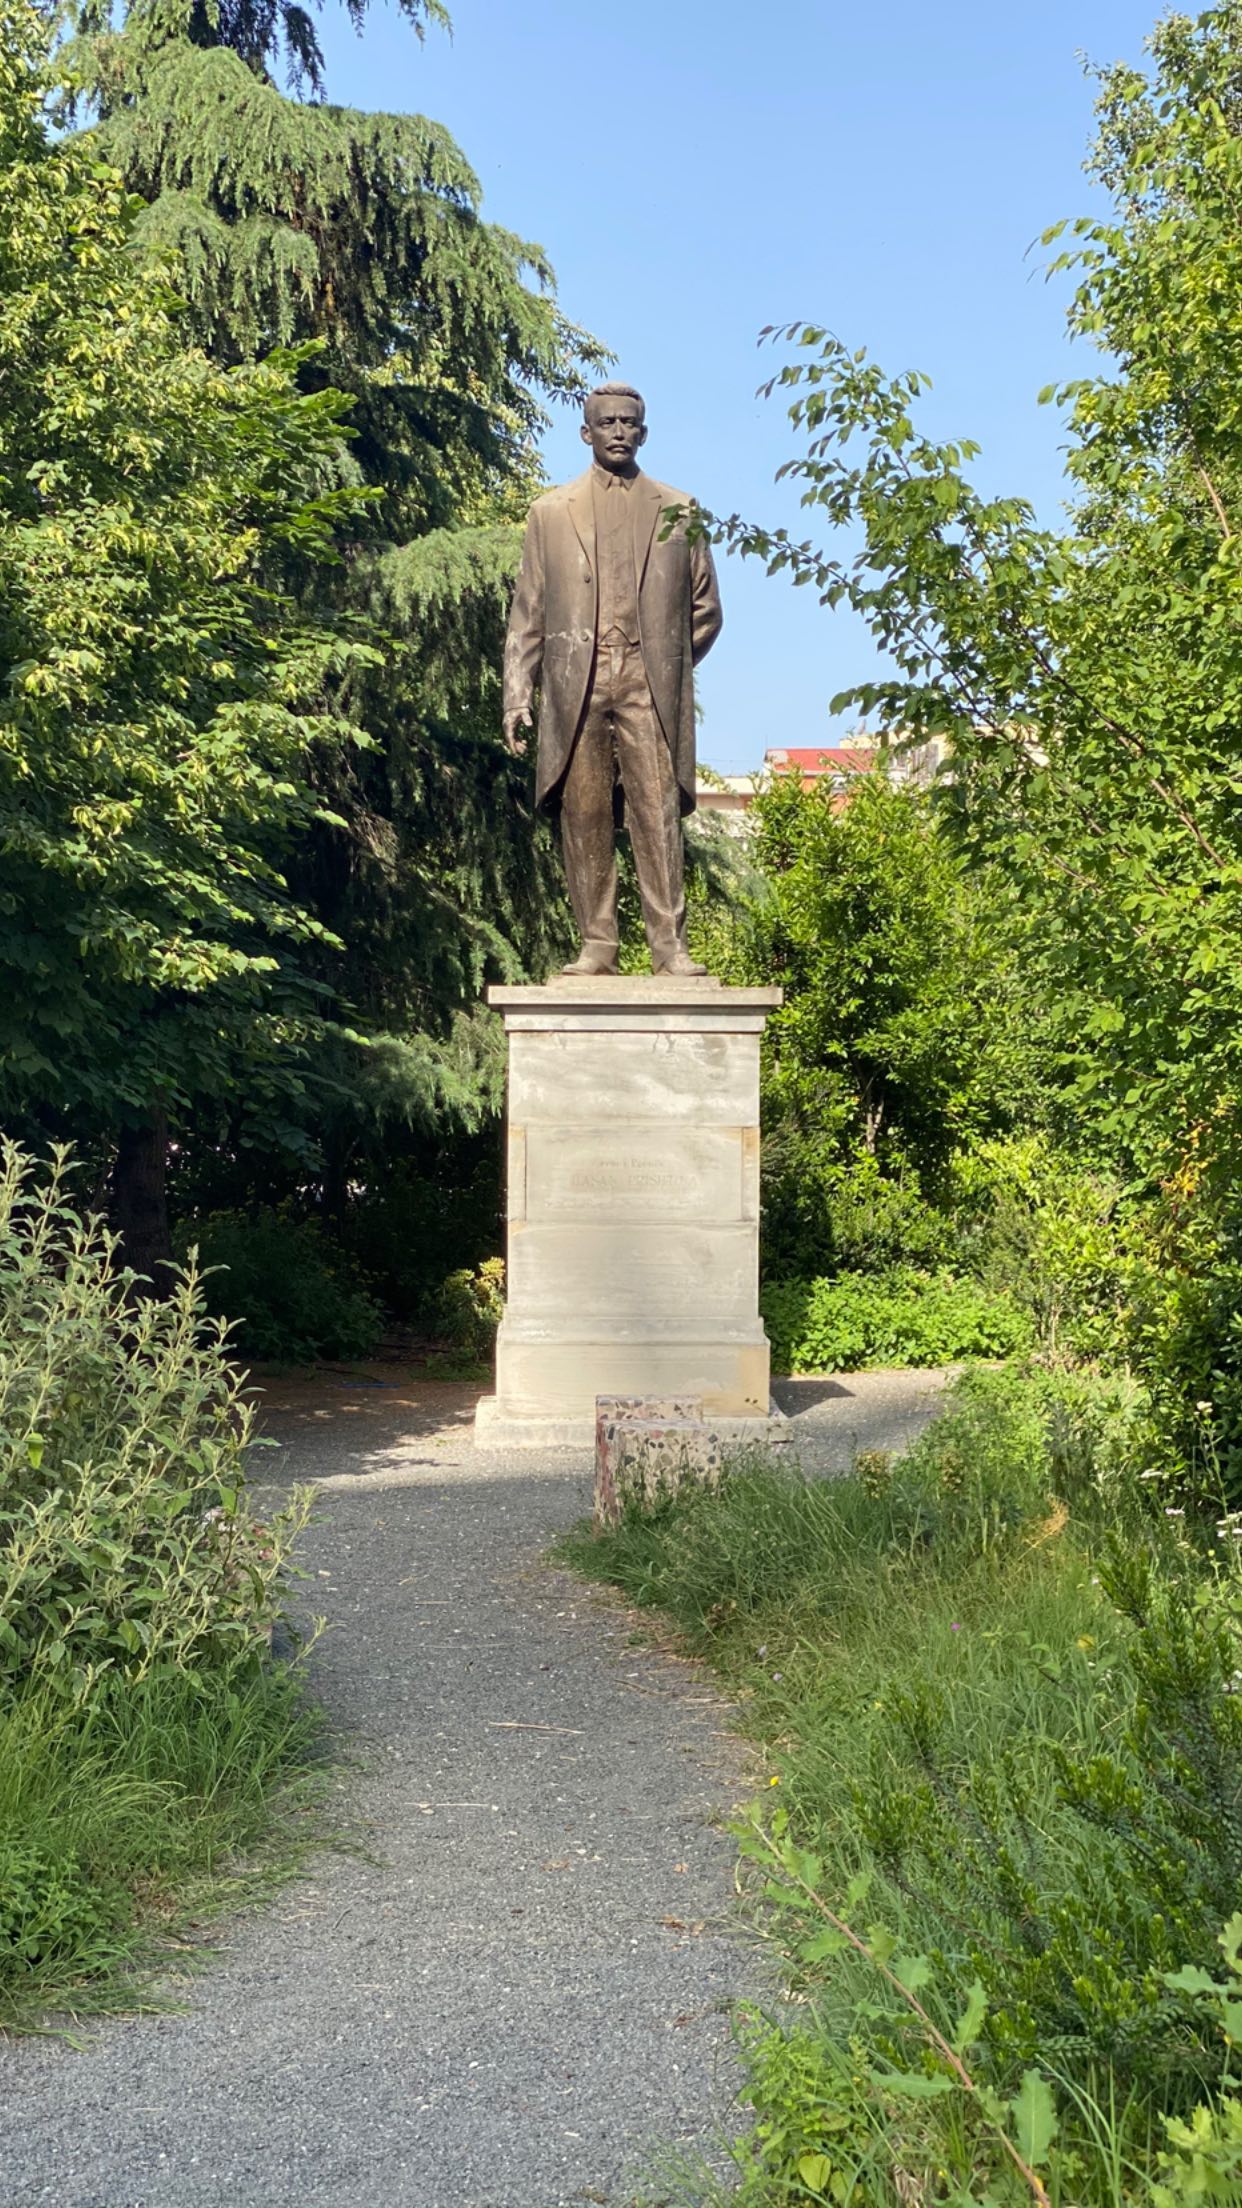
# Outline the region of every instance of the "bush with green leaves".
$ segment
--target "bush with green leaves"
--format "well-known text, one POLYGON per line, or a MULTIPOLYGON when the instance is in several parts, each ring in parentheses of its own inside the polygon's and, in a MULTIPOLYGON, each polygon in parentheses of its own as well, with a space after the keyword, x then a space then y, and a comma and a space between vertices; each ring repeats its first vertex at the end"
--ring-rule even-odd
POLYGON ((992 2077, 1004 2082, 1034 2062, 1057 2069, 1109 2071, 1119 2084, 1168 2109, 1185 2109, 1219 2080, 1228 2049, 1219 2036, 1204 2032, 1179 1970, 1207 1966, 1242 1883, 1242 1708, 1234 1691, 1239 1654, 1238 1634, 1131 1555, 1100 1570, 1133 1631, 1097 1684, 1116 1709, 1116 1737, 1090 1753, 1018 1740, 965 1758, 948 1737, 943 1693, 929 1676, 890 1697, 893 1749, 886 1768, 855 1780, 851 1810, 867 1847, 921 1923, 942 1926, 932 1964, 959 1984, 979 1981, 988 2007, 981 2033, 992 2077))
POLYGON ((1024 983, 1024 925, 1009 896, 982 870, 963 870, 925 795, 879 771, 856 777, 844 806, 826 778, 806 791, 796 776, 778 775, 757 795, 748 852, 756 874, 742 881, 729 923, 718 922, 710 946, 728 980, 780 985, 785 999, 765 1032, 762 1076, 764 1245, 769 1270, 782 1277, 906 1263, 935 1268, 952 1257, 952 1225, 944 1205, 951 1162, 961 1149, 1039 1113, 1048 1077, 1042 1012, 1024 983))
POLYGON ((460 1268, 444 1280, 432 1310, 432 1322, 439 1338, 471 1366, 490 1358, 504 1310, 505 1266, 503 1258, 488 1258, 475 1268, 460 1268))
POLYGON ((1136 1239, 1129 1268, 1126 1352, 1152 1395, 1154 1425, 1163 1462, 1178 1473, 1186 1487, 1202 1497, 1242 1498, 1242 1225, 1235 1187, 1220 1175, 1205 1173, 1200 1159, 1193 1155, 1163 1187, 1144 1215, 1142 1240, 1136 1239))
POLYGON ((75 2010, 132 2006, 150 1997, 130 1966, 152 1956, 152 1918, 163 1928, 247 1885, 232 1858, 244 1849, 262 1877, 306 1842, 284 1827, 282 1806, 310 1757, 320 1722, 304 1698, 299 1667, 271 1656, 273 1628, 284 1615, 291 1543, 307 1514, 304 1496, 260 1522, 247 1502, 246 1459, 255 1439, 252 1403, 191 1270, 162 1304, 140 1297, 104 1226, 77 1209, 67 1160, 41 1167, 7 1144, 0 1160, 0 2030, 35 2024, 49 2005, 75 2010))
POLYGON ((204 1216, 182 1230, 182 1240, 197 1253, 195 1261, 208 1307, 228 1324, 231 1346, 248 1358, 271 1362, 312 1363, 319 1359, 362 1359, 374 1353, 383 1333, 383 1312, 348 1256, 313 1220, 298 1217, 291 1210, 267 1207, 248 1212, 216 1212, 204 1216))
POLYGON ((265 1648, 279 1608, 290 1541, 306 1510, 297 1503, 260 1525, 247 1507, 244 1463, 255 1420, 239 1373, 227 1360, 223 1329, 207 1318, 197 1276, 187 1272, 163 1304, 136 1298, 103 1224, 75 1211, 65 1159, 43 1174, 10 1145, 0 1166, 0 1698, 39 1682, 81 1702, 113 1671, 135 1680, 160 1667, 224 1666, 265 1648))
POLYGON ((1127 1198, 1117 1174, 1054 1143, 1046 1133, 1037 1131, 980 1142, 954 1160, 950 1204, 959 1259, 985 1286, 1007 1293, 1029 1316, 1034 1339, 1048 1352, 1117 1359, 1125 1355, 1135 1204, 1127 1198))
POLYGON ((441 1126, 434 1137, 404 1132, 399 1156, 353 1191, 342 1218, 331 1227, 332 1242, 347 1251, 357 1271, 398 1319, 425 1327, 438 1322, 436 1307, 443 1282, 454 1269, 473 1269, 497 1250, 503 1239, 504 1202, 501 1171, 503 1147, 490 1117, 481 1133, 455 1134, 451 1127, 441 1126))
POLYGON ((922 1274, 908 1267, 874 1275, 851 1274, 829 1279, 777 1281, 764 1286, 760 1302, 778 1372, 823 1373, 877 1366, 934 1366, 971 1358, 1002 1358, 1030 1345, 1033 1333, 1026 1313, 1010 1296, 948 1273, 922 1274))

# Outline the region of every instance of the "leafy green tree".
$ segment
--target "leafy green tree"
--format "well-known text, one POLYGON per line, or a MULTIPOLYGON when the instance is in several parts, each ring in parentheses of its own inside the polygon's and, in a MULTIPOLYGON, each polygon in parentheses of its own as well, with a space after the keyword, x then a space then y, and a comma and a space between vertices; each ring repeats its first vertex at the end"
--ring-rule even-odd
POLYGON ((895 675, 834 702, 862 706, 895 732, 946 737, 953 759, 943 796, 966 852, 1002 865, 1043 920, 1046 944, 1086 1050, 1080 1078, 1116 1142, 1142 1162, 1174 1154, 1193 1128, 1211 1126, 1219 1155, 1234 1155, 1242 1063, 1242 891, 1238 737, 1242 722, 1242 565, 1235 525, 1242 499, 1242 413, 1235 370, 1242 340, 1242 108, 1242 6, 1232 1, 1197 18, 1171 17, 1153 36, 1153 75, 1118 68, 1102 78, 1092 172, 1114 195, 1113 219, 1080 223, 1055 264, 1079 269, 1070 328, 1104 348, 1109 372, 1066 385, 1075 506, 1064 530, 1040 530, 1022 499, 983 499, 963 472, 977 447, 929 440, 915 426, 920 375, 889 377, 818 327, 794 326, 795 353, 774 381, 796 390, 790 416, 809 438, 805 455, 790 466, 809 509, 862 532, 861 557, 849 565, 776 533, 729 524, 735 543, 816 585, 826 605, 852 604, 890 655, 895 675))
POLYGON ((1020 924, 1002 887, 970 880, 923 794, 877 773, 857 775, 844 803, 824 781, 804 791, 797 776, 776 776, 757 799, 752 857, 766 886, 734 931, 729 965, 739 979, 780 983, 786 999, 769 1024, 764 1064, 766 1258, 771 1270, 805 1275, 835 1266, 944 1256, 949 1230, 932 1207, 946 1192, 948 1168, 961 1148, 1038 1110, 1040 1083, 1032 1013, 1019 971, 1020 924))
POLYGON ((732 541, 861 613, 890 658, 892 677, 848 694, 891 731, 946 738, 952 757, 941 804, 962 852, 1006 873, 1031 920, 1062 1029, 1074 1037, 1074 1084, 1085 1122, 1134 1184, 1162 1190, 1161 1270, 1186 1282, 1189 1337, 1178 1314, 1175 1277, 1155 1326, 1165 1365, 1183 1376, 1185 1402, 1234 1399, 1232 1452, 1242 1463, 1242 1347, 1231 1294, 1212 1294, 1242 1258, 1242 651, 1242 408, 1236 367, 1242 348, 1242 4, 1228 0, 1193 19, 1171 15, 1153 33, 1149 72, 1119 66, 1101 77, 1090 172, 1112 197, 1109 215, 1048 232, 1055 266, 1076 271, 1070 329, 1105 355, 1099 371, 1066 385, 1072 506, 1060 530, 1041 528, 1022 499, 983 497, 966 474, 977 447, 931 439, 916 426, 921 375, 890 377, 817 326, 787 330, 793 354, 773 381, 794 392, 790 415, 808 443, 791 467, 809 511, 856 532, 860 548, 850 561, 734 520, 732 541))
POLYGON ((360 734, 335 700, 370 655, 345 624, 313 619, 273 578, 273 567, 329 559, 337 529, 355 525, 363 494, 330 485, 346 404, 335 392, 300 393, 296 354, 226 371, 190 345, 160 274, 130 249, 133 207, 119 177, 82 144, 47 141, 39 118, 45 88, 39 20, 23 0, 0 0, 0 478, 0 841, 0 1109, 6 1121, 112 1139, 118 1210, 132 1257, 144 1266, 168 1254, 160 1197, 164 1129, 240 1086, 275 1098, 297 1080, 296 1059, 323 1016, 311 969, 324 941, 322 924, 290 895, 280 858, 321 814, 306 760, 348 752, 360 734))
MULTIPOLYGON (((392 1146, 394 1131, 479 1122, 494 1106, 495 1072, 487 1039, 469 1030, 486 978, 546 967, 566 939, 567 911, 547 832, 532 819, 526 772, 500 746, 498 667, 521 518, 539 477, 534 442, 545 400, 577 393, 600 351, 561 317, 543 252, 480 218, 478 181, 444 129, 416 115, 360 113, 326 103, 323 62, 311 16, 297 5, 165 0, 115 11, 97 0, 70 0, 61 65, 74 112, 92 118, 91 141, 144 200, 135 242, 174 263, 194 331, 221 363, 250 361, 275 343, 318 342, 298 372, 306 392, 326 384, 350 394, 354 435, 340 469, 376 494, 339 570, 310 583, 316 604, 364 610, 393 639, 381 671, 350 681, 347 702, 374 740, 364 752, 323 762, 318 784, 337 825, 303 840, 296 859, 296 886, 340 945, 321 961, 321 979, 345 1020, 380 1047, 336 1046, 313 1061, 304 1108, 277 1125, 240 1100, 231 1129, 212 1128, 212 1140, 284 1148, 302 1184, 317 1177, 329 1212, 392 1146)), ((433 0, 404 0, 413 27, 445 18, 433 0)))

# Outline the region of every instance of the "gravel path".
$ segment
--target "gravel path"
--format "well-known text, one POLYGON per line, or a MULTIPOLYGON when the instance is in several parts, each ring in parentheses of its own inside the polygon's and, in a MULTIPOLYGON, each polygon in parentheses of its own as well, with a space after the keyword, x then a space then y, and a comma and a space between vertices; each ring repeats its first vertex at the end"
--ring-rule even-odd
MULTIPOLYGON (((84 2053, 52 2041, 18 2043, 0 2054, 0 2208, 562 2208, 591 2201, 620 2208, 652 2144, 717 2142, 739 2126, 726 2009, 754 1967, 728 1926, 733 1848, 714 1820, 747 1792, 745 1753, 709 1680, 692 1667, 633 1645, 625 1613, 539 1561, 549 1539, 589 1505, 590 1467, 578 1453, 489 1459, 469 1443, 470 1390, 399 1379, 381 1367, 271 1386, 267 1408, 282 1475, 319 1484, 323 1510, 302 1559, 317 1578, 310 1600, 333 1624, 316 1657, 317 1687, 358 1751, 346 1788, 375 1858, 324 1856, 271 1906, 229 1922, 216 1966, 185 1989, 186 2011, 99 2026, 84 2053)), ((809 1470, 845 1470, 856 1447, 901 1447, 932 1413, 942 1376, 925 1372, 781 1384, 796 1449, 809 1470)))

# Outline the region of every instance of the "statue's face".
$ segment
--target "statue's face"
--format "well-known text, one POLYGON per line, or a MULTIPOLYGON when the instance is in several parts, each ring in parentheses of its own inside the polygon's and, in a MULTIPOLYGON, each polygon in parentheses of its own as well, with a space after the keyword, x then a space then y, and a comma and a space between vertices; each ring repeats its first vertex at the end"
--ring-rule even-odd
POLYGON ((582 440, 591 446, 594 459, 602 467, 612 472, 623 472, 633 468, 638 451, 645 442, 647 433, 641 401, 630 397, 606 395, 602 397, 594 396, 589 400, 581 432, 582 440))

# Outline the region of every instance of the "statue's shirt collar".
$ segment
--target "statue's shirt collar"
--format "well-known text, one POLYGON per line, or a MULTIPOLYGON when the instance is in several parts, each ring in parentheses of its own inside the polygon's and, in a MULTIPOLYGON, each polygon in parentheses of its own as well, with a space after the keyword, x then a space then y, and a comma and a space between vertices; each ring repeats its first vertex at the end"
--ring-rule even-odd
POLYGON ((592 461, 591 472, 593 487, 597 492, 605 493, 617 490, 624 492, 630 491, 639 478, 640 471, 636 466, 626 472, 617 472, 604 468, 598 462, 592 461))

